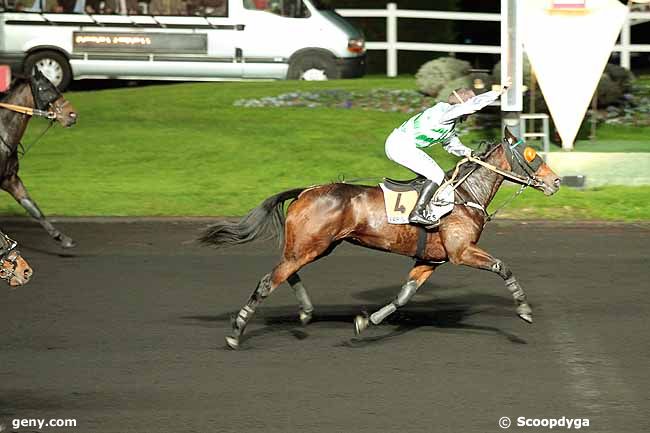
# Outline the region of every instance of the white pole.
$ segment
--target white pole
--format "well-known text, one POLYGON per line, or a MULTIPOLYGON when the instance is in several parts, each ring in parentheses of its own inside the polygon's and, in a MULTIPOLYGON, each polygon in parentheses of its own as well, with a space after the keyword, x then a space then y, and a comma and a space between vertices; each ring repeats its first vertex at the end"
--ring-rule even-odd
POLYGON ((513 81, 511 88, 501 97, 501 109, 503 113, 503 122, 516 137, 521 137, 519 115, 523 107, 523 49, 520 34, 518 30, 520 23, 519 15, 518 0, 501 0, 501 83, 504 83, 509 76, 513 81))
POLYGON ((631 23, 630 24, 629 10, 621 32, 621 43, 620 62, 620 66, 629 70, 631 68, 630 53, 631 36, 630 35, 631 29, 630 31, 631 23))
POLYGON ((396 45, 398 40, 397 33, 397 7, 396 3, 387 3, 387 41, 388 45, 387 52, 387 73, 388 77, 396 77, 398 72, 398 68, 397 49, 396 45))

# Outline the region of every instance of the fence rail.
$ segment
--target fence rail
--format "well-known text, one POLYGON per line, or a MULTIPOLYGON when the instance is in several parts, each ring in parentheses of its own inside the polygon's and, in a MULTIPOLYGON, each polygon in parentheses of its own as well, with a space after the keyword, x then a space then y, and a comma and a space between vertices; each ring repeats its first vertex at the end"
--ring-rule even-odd
MULTIPOLYGON (((399 50, 459 53, 476 53, 499 54, 502 46, 459 44, 435 43, 398 42, 397 19, 402 18, 496 22, 501 22, 501 14, 493 13, 433 11, 398 9, 396 3, 388 3, 385 9, 337 9, 336 12, 345 17, 371 17, 386 18, 387 41, 369 41, 366 45, 368 50, 387 50, 387 76, 394 77, 398 75, 398 61, 397 54, 399 50)), ((631 62, 631 53, 650 52, 650 44, 631 44, 631 27, 636 24, 650 20, 650 12, 642 12, 634 11, 629 13, 620 35, 620 43, 614 47, 613 52, 620 52, 620 65, 629 69, 631 62)))

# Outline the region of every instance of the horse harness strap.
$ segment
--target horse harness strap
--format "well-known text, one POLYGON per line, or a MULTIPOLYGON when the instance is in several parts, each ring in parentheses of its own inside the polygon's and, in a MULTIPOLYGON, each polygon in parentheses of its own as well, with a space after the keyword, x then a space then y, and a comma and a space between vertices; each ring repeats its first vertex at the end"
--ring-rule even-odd
POLYGON ((414 257, 417 259, 424 260, 428 234, 426 230, 423 226, 417 226, 418 235, 416 252, 414 257))
POLYGON ((480 204, 475 202, 465 201, 466 202, 459 203, 459 204, 476 209, 480 210, 481 211, 485 214, 488 215, 486 210, 484 206, 480 205, 480 204))

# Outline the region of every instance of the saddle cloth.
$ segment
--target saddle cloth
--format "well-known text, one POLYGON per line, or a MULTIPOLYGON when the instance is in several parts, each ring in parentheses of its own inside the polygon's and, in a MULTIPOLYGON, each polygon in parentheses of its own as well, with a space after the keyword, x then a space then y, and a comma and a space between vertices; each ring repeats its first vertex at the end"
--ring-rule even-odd
MULTIPOLYGON (((379 183, 379 185, 383 192, 387 218, 388 222, 392 224, 409 224, 409 215, 415 206, 419 194, 417 190, 413 188, 397 188, 386 182, 379 183)), ((454 208, 454 192, 451 186, 446 186, 443 190, 439 190, 435 201, 432 200, 427 206, 427 210, 428 214, 440 219, 454 208)))

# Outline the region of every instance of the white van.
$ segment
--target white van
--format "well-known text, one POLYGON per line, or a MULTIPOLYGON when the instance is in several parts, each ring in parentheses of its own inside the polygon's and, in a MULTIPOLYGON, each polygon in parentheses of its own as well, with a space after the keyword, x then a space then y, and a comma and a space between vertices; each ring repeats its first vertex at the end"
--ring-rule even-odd
POLYGON ((35 65, 62 90, 74 79, 95 78, 185 80, 295 79, 314 79, 359 77, 365 73, 365 41, 362 33, 334 12, 321 7, 319 0, 0 0, 0 64, 9 64, 15 72, 31 71, 35 65))

